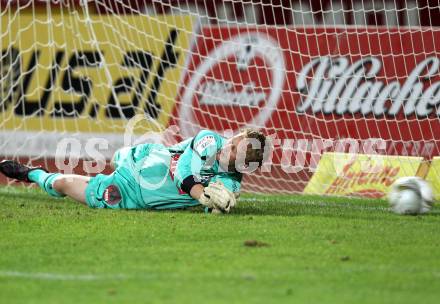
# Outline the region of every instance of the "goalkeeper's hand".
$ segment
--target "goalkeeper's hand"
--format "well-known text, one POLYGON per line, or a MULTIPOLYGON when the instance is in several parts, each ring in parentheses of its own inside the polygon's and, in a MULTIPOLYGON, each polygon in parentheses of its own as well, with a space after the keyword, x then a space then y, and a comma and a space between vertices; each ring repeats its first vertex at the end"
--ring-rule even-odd
POLYGON ((215 210, 219 210, 224 213, 229 213, 231 209, 235 206, 236 202, 236 197, 234 193, 230 191, 220 182, 213 182, 208 185, 204 190, 199 199, 199 201, 202 205, 206 206, 211 209, 215 210))

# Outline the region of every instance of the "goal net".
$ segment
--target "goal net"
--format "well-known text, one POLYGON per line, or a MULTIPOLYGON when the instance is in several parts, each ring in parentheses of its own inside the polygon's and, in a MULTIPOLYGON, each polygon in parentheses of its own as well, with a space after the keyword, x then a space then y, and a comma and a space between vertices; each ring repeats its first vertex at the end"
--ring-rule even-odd
POLYGON ((51 0, 0 0, 1 23, 0 98, 0 155, 67 172, 94 174, 108 171, 108 162, 117 148, 143 141, 159 141, 167 144, 193 136, 201 129, 211 129, 228 136, 248 126, 263 129, 272 139, 265 167, 243 179, 244 189, 251 192, 276 192, 382 196, 396 177, 415 174, 437 180, 440 131, 440 31, 440 16, 438 4, 431 1, 401 0, 240 1, 174 0, 163 1, 147 0, 51 0))

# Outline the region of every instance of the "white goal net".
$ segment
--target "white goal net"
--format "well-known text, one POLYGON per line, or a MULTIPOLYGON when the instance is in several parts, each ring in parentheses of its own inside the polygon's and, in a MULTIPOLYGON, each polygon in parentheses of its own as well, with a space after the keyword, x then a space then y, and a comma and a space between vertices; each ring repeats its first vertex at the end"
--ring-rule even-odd
POLYGON ((399 176, 416 174, 437 180, 440 133, 440 14, 438 2, 409 0, 280 0, 276 1, 138 0, 51 0, 0 0, 1 32, 0 85, 0 158, 9 157, 59 170, 93 174, 101 172, 116 149, 135 142, 127 128, 147 140, 170 142, 193 136, 201 129, 211 129, 227 135, 246 127, 259 127, 273 138, 274 151, 264 169, 245 178, 244 187, 247 191, 381 196, 392 181, 399 176), (366 161, 373 170, 362 170, 366 161), (354 161, 352 155, 363 155, 354 161))

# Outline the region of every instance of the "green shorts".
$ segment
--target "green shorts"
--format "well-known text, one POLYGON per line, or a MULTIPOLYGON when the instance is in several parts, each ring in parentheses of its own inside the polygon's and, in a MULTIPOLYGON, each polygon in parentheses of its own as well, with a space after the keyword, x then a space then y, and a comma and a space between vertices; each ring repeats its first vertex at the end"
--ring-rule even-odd
POLYGON ((130 180, 129 176, 124 176, 120 172, 116 172, 118 167, 123 166, 126 161, 130 158, 131 150, 130 148, 122 148, 115 152, 112 162, 116 171, 109 175, 99 174, 91 178, 86 189, 86 201, 89 207, 94 208, 128 209, 137 209, 141 207, 138 205, 133 184, 130 180))
POLYGON ((136 199, 136 189, 122 176, 116 172, 109 175, 99 174, 96 176, 91 178, 85 192, 86 196, 86 202, 89 207, 94 208, 128 209, 137 209, 144 208, 143 204, 136 199))

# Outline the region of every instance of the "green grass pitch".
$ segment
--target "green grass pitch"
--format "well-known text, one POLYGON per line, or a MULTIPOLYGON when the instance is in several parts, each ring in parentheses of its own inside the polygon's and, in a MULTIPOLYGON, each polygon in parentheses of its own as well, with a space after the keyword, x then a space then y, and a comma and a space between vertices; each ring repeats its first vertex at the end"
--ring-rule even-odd
POLYGON ((399 216, 388 212, 386 202, 379 200, 328 198, 313 196, 243 196, 232 215, 204 215, 199 207, 193 210, 164 212, 92 210, 68 200, 59 200, 50 198, 38 190, 7 187, 0 189, 0 303, 268 303, 438 303, 440 296, 440 211, 438 207, 426 216, 399 216))

